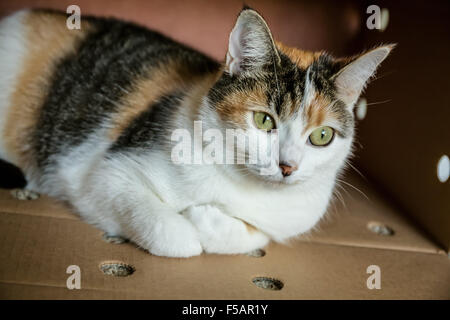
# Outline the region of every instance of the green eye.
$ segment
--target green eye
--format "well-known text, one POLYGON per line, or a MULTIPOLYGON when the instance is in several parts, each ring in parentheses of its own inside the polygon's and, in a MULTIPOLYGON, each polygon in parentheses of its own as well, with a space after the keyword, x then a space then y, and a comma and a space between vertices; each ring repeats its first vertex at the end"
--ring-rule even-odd
POLYGON ((274 121, 272 117, 266 113, 262 112, 255 112, 254 115, 254 121, 258 129, 268 131, 272 130, 275 126, 275 125, 274 121))
POLYGON ((324 126, 316 129, 310 134, 309 139, 310 143, 315 146, 326 146, 331 143, 332 140, 334 136, 334 130, 330 127, 326 126, 324 126))

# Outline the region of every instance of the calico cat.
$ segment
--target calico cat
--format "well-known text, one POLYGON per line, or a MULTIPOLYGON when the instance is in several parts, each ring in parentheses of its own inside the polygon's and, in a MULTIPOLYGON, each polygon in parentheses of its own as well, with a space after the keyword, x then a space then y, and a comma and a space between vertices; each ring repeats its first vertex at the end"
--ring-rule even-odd
MULTIPOLYGON (((82 30, 69 30, 66 26, 66 14, 41 10, 21 11, 1 20, 0 28, 0 157, 22 169, 28 181, 28 189, 69 202, 85 221, 98 227, 110 236, 127 238, 156 256, 191 257, 203 252, 229 254, 245 253, 264 246, 271 240, 283 242, 312 228, 326 211, 336 179, 351 151, 354 129, 353 107, 368 80, 392 49, 394 45, 381 46, 356 57, 337 59, 323 52, 308 52, 286 46, 274 40, 266 23, 256 11, 246 8, 240 12, 229 38, 229 49, 223 64, 158 33, 133 24, 107 18, 81 17, 82 30), (262 140, 270 136, 277 137, 277 152, 270 152, 272 144, 257 144, 267 154, 256 162, 199 164, 174 162, 173 151, 179 141, 173 138, 174 131, 181 129, 193 135, 192 144, 206 147, 212 141, 196 136, 193 128, 200 123, 203 130, 214 129, 225 139, 227 129, 239 129, 247 135, 262 140), (262 174, 262 168, 271 168, 270 174, 262 174)), ((250 146, 244 145, 236 154, 248 155, 250 146)))

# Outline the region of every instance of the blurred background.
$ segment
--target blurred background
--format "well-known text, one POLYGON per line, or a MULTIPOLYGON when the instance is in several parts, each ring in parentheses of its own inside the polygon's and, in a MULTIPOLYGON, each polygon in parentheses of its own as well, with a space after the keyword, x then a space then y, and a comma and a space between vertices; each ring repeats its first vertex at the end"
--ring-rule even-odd
MULTIPOLYGON (((448 157, 450 153, 450 132, 449 128, 450 112, 450 1, 352 1, 348 0, 332 1, 292 1, 246 0, 246 4, 260 12, 266 19, 276 39, 288 45, 308 50, 325 50, 337 56, 354 54, 383 43, 398 43, 397 47, 383 65, 363 96, 360 106, 356 111, 358 115, 356 151, 353 163, 357 169, 403 212, 409 216, 425 232, 448 251, 450 244, 450 191, 448 178, 448 157), (381 10, 382 29, 368 29, 367 22, 373 12, 366 13, 369 5, 377 5, 381 10), (436 173, 441 158, 441 181, 436 173)), ((128 0, 124 1, 50 0, 17 0, 0 2, 0 18, 22 8, 37 7, 65 10, 69 5, 76 4, 81 8, 81 15, 88 14, 103 16, 113 16, 138 23, 160 31, 221 61, 226 53, 228 35, 244 2, 236 0, 218 1, 194 0, 128 0)), ((9 188, 24 185, 24 181, 18 170, 2 162, 0 168, 0 186, 9 188)))

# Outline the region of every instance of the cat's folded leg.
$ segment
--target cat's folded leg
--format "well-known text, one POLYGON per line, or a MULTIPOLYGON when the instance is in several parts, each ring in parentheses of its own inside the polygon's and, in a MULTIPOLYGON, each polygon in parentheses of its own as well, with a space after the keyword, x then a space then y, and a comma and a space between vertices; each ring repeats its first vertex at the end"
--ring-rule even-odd
POLYGON ((270 240, 268 236, 243 222, 243 221, 225 214, 218 208, 212 205, 191 206, 182 213, 192 222, 199 232, 200 240, 204 251, 209 253, 230 254, 235 254, 246 253, 264 247, 270 240))
POLYGON ((100 228, 107 234, 106 238, 122 238, 127 239, 155 255, 169 257, 189 257, 198 255, 202 253, 198 232, 191 222, 158 197, 149 189, 141 185, 124 185, 110 178, 107 184, 99 183, 102 179, 97 179, 94 189, 85 190, 83 196, 75 198, 72 201, 84 219, 100 228))
POLYGON ((155 195, 147 195, 143 201, 135 201, 131 208, 132 213, 128 216, 123 217, 128 220, 121 224, 124 226, 123 230, 126 237, 141 247, 147 250, 154 255, 170 257, 189 257, 199 255, 203 252, 202 248, 197 230, 188 219, 176 212, 174 209, 163 203, 155 195))
POLYGON ((107 234, 107 238, 124 238, 155 255, 169 257, 189 257, 199 255, 203 252, 200 242, 198 232, 192 223, 178 212, 170 203, 165 201, 150 185, 143 177, 142 171, 136 170, 136 161, 127 162, 127 157, 117 157, 115 158, 95 162, 86 169, 84 174, 80 174, 78 169, 76 175, 64 177, 73 187, 68 195, 70 202, 77 210, 83 219, 101 229, 107 234))

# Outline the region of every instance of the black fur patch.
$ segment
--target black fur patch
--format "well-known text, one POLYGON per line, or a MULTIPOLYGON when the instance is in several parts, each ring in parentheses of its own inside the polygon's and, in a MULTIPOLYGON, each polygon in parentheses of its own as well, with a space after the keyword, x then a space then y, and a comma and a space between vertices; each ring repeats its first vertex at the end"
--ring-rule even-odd
POLYGON ((147 110, 143 112, 136 118, 131 123, 110 148, 110 152, 133 150, 141 148, 151 148, 151 147, 164 145, 167 139, 170 139, 170 121, 174 118, 174 114, 177 113, 181 101, 184 96, 182 92, 175 92, 171 94, 163 96, 149 106, 147 110))
MULTIPOLYGON (((39 167, 44 167, 53 161, 52 156, 66 153, 71 148, 80 144, 106 120, 110 115, 118 110, 121 98, 128 92, 133 91, 133 84, 136 79, 144 77, 151 72, 151 68, 175 59, 181 59, 193 74, 204 74, 219 69, 219 64, 213 60, 194 50, 173 41, 158 33, 133 24, 110 19, 82 17, 93 25, 95 30, 88 35, 81 43, 76 54, 67 56, 59 62, 52 79, 52 84, 43 106, 37 125, 34 137, 34 147, 39 167)), ((122 144, 127 140, 122 140, 116 147, 122 144)))
POLYGON ((11 164, 0 159, 0 177, 1 175, 0 184, 0 188, 5 188, 9 189, 16 188, 24 188, 27 183, 22 171, 17 167, 11 164))

